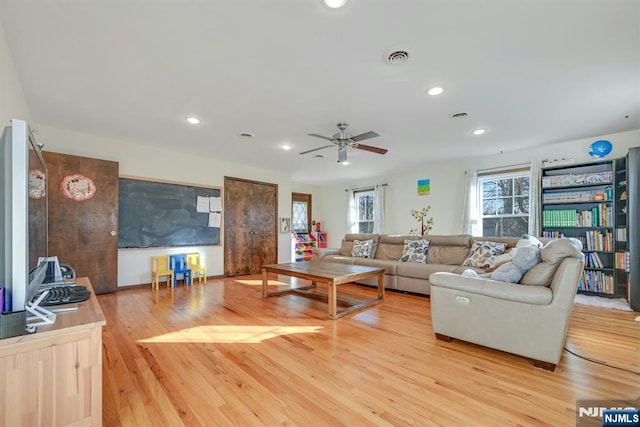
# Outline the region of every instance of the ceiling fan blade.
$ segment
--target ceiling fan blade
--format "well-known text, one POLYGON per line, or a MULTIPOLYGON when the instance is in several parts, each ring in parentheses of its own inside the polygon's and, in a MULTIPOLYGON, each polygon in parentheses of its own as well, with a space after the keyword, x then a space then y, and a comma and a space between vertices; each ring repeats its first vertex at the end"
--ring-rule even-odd
POLYGON ((298 154, 302 155, 316 151, 324 149, 330 147, 335 146, 332 144, 328 144, 330 145, 324 145, 326 146, 319 147, 309 150, 300 153, 298 154))
POLYGON ((349 139, 352 141, 357 142, 363 140, 372 138, 377 137, 380 135, 375 132, 371 131, 367 132, 366 132, 359 135, 353 136, 349 139))
POLYGON ((307 134, 307 135, 323 139, 330 141, 334 141, 333 140, 332 138, 317 134, 307 134))
POLYGON ((363 150, 379 154, 385 154, 389 151, 387 149, 361 144, 356 144, 352 147, 354 148, 363 150))

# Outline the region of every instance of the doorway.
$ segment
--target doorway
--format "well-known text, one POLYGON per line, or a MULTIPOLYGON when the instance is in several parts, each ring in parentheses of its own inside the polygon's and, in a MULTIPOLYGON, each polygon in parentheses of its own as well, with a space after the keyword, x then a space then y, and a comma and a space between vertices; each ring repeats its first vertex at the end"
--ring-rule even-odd
POLYGON ((292 195, 292 215, 291 213, 292 223, 291 228, 293 232, 302 233, 307 233, 311 232, 312 222, 312 195, 304 193, 294 193, 292 195))

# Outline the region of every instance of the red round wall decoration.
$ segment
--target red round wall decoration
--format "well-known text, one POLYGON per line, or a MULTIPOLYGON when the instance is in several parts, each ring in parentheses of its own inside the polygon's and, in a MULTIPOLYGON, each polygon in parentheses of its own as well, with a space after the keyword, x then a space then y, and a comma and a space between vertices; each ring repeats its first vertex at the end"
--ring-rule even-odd
POLYGON ((61 190, 66 198, 76 201, 85 201, 91 199, 95 194, 97 190, 95 184, 90 178, 80 174, 75 174, 64 177, 61 183, 61 190))

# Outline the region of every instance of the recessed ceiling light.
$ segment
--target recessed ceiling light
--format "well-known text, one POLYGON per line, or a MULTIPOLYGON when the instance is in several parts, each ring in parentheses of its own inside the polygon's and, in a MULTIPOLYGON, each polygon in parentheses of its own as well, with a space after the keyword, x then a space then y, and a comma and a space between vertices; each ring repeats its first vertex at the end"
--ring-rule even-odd
POLYGON ((322 4, 326 7, 330 9, 337 9, 341 8, 345 6, 347 2, 347 0, 322 0, 322 4))
POLYGON ((241 135, 239 136, 247 138, 252 138, 254 135, 252 133, 248 132, 243 132, 239 134, 241 135))
POLYGON ((344 166, 345 166, 349 165, 349 161, 347 160, 344 161, 340 163, 344 166))
POLYGON ((427 92, 428 95, 433 96, 439 95, 443 93, 443 88, 439 87, 432 87, 434 88, 430 88, 427 92))
POLYGON ((486 129, 485 129, 479 128, 481 129, 477 129, 472 132, 475 135, 482 135, 486 133, 486 129))
POLYGON ((197 117, 191 116, 190 116, 186 118, 186 120, 187 122, 193 125, 196 125, 200 123, 200 121, 197 117))
POLYGON ((282 149, 286 151, 290 150, 293 147, 289 146, 291 145, 285 144, 281 146, 282 149))
POLYGON ((455 119, 459 119, 464 118, 468 116, 468 113, 464 112, 458 112, 460 113, 455 113, 451 115, 451 118, 455 119))

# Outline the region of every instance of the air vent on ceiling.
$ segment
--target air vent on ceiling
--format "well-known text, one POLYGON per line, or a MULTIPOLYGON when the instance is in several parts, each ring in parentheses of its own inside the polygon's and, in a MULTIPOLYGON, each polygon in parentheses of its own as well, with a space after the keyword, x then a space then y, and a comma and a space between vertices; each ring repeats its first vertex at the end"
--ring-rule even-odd
POLYGON ((408 61, 410 55, 407 50, 394 50, 385 56, 385 62, 391 65, 395 65, 403 63, 408 61))
POLYGON ((465 112, 460 112, 451 115, 451 118, 455 119, 459 119, 467 117, 469 115, 465 112))

